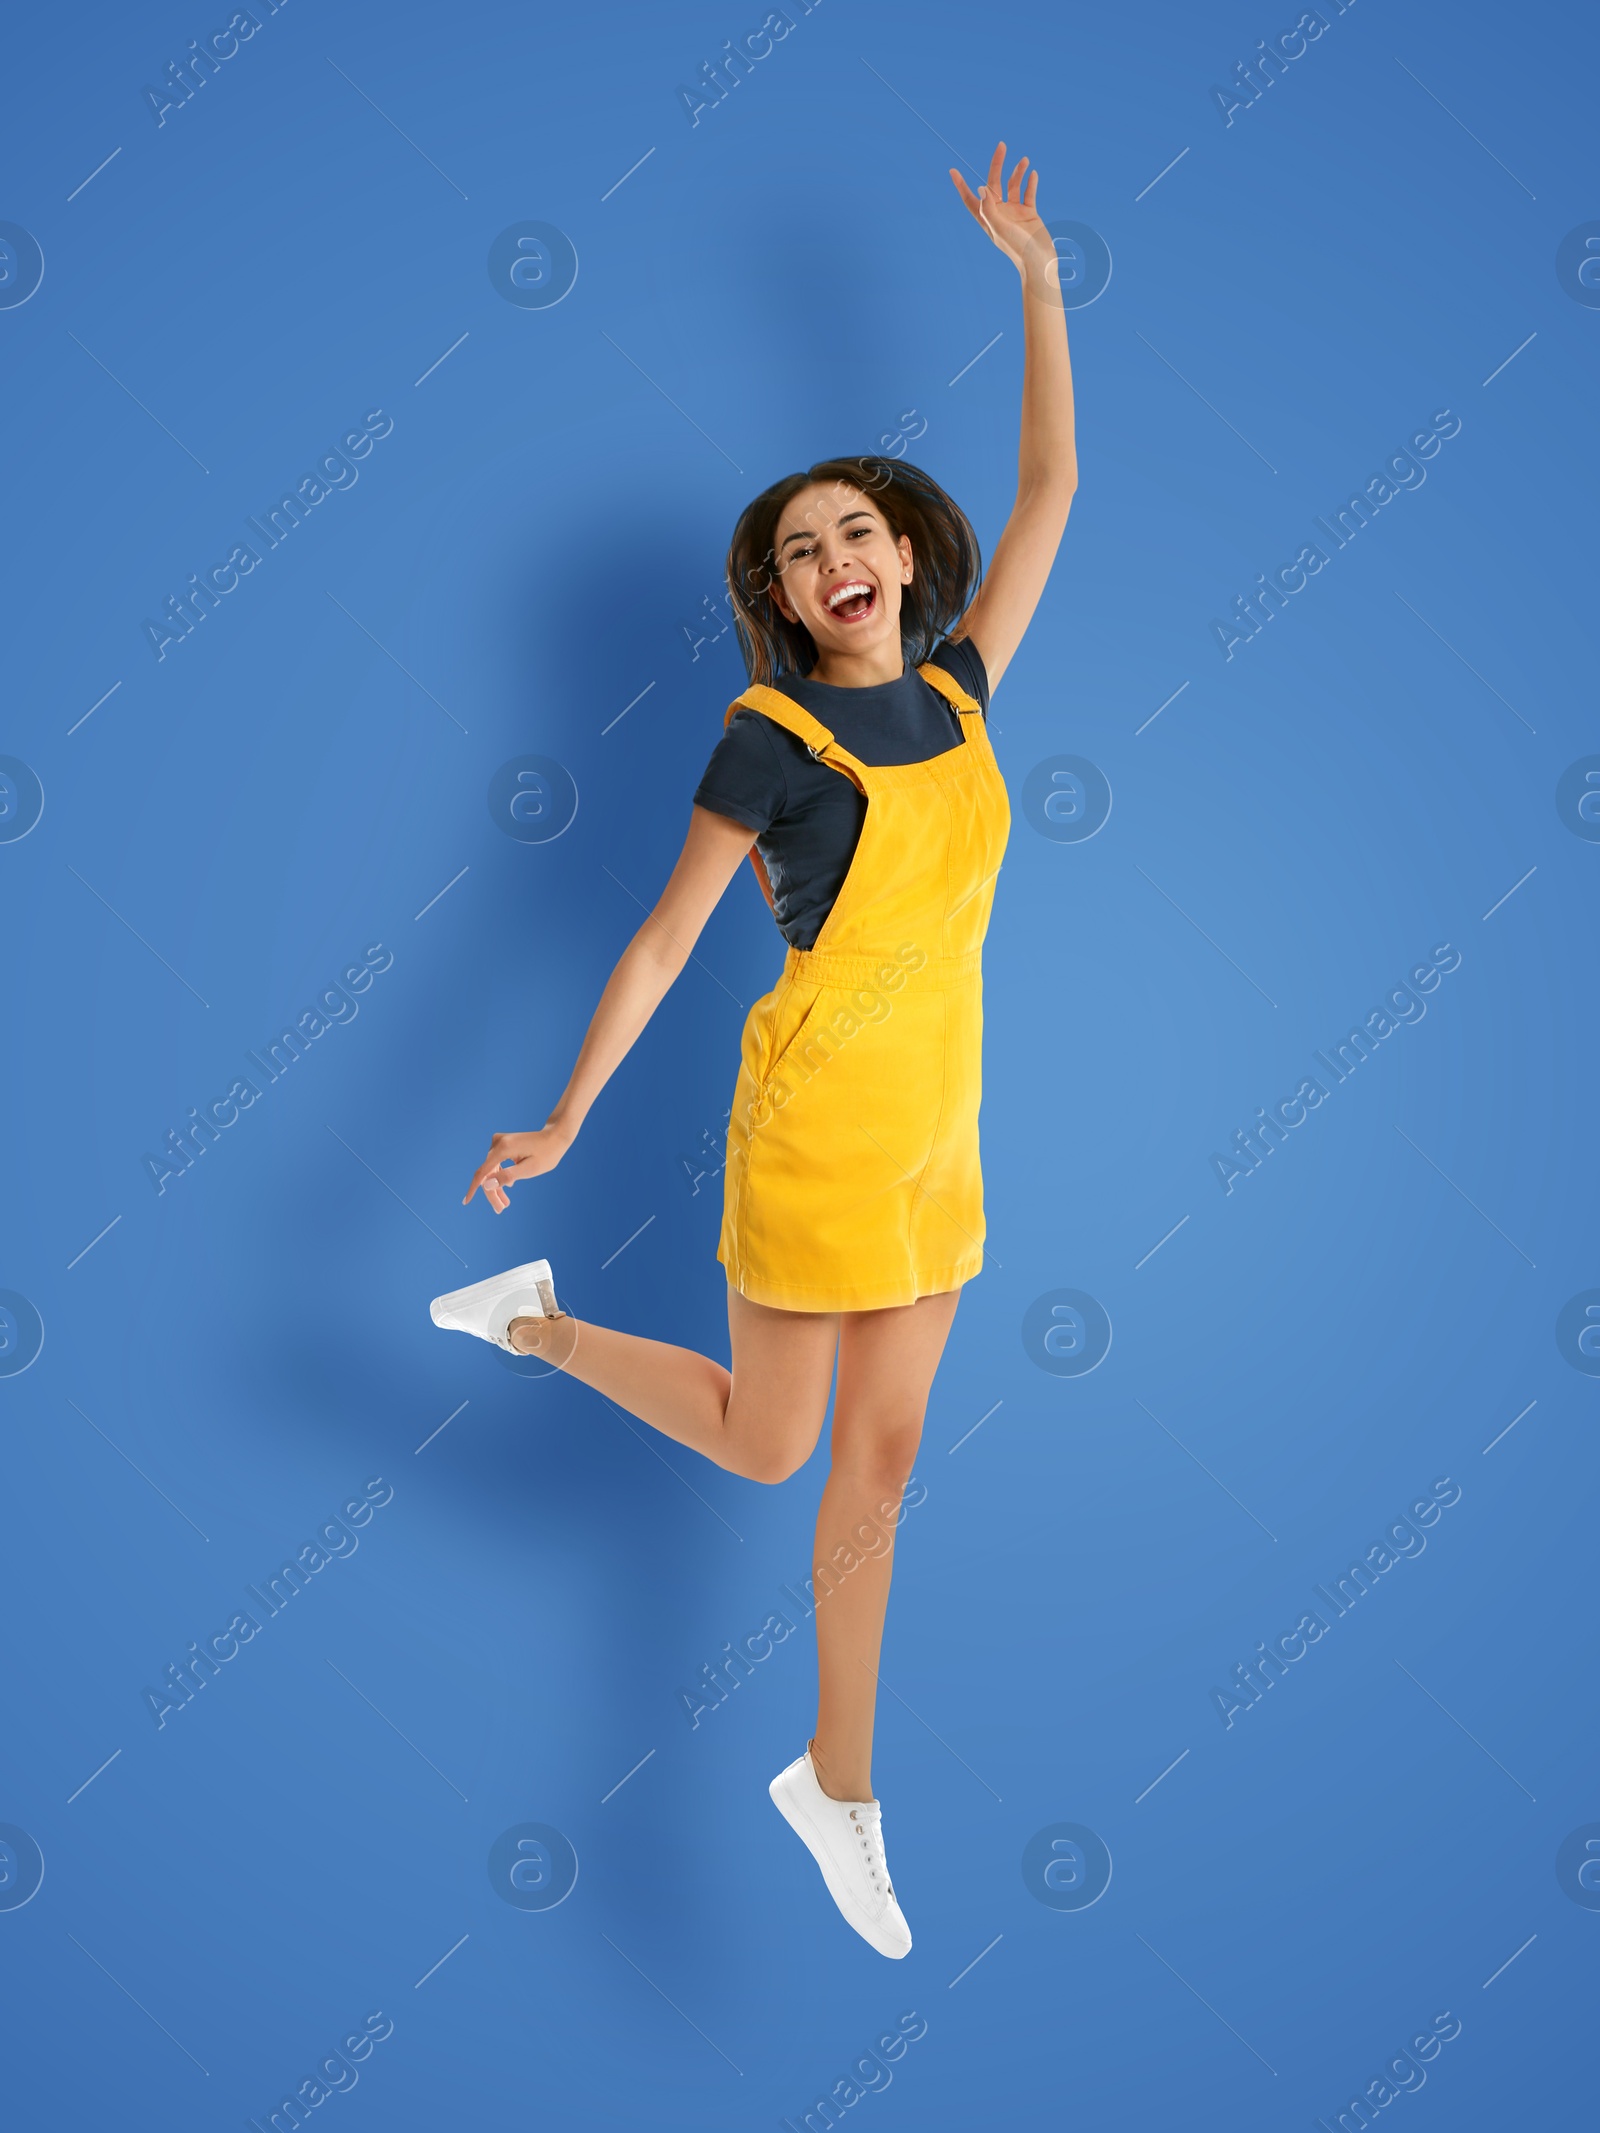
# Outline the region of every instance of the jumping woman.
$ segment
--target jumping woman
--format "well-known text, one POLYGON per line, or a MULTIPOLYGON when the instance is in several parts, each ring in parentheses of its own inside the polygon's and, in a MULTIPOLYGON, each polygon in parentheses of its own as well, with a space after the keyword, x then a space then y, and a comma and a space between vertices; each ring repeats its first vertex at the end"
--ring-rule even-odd
POLYGON ((814 1539, 820 1698, 814 1736, 769 1788, 850 1925, 884 1956, 904 1957, 912 1939, 890 1881, 871 1766, 877 1672, 893 1554, 859 1538, 893 1533, 962 1284, 981 1271, 985 1230, 980 1162, 981 952, 1011 814, 986 728, 987 706, 1036 610, 1077 486, 1072 389, 1056 254, 1022 158, 1007 183, 1002 142, 976 195, 952 169, 961 201, 1022 276, 1025 353, 1017 498, 986 576, 968 519, 930 477, 902 459, 833 459, 774 483, 742 513, 731 542, 726 576, 751 686, 726 712, 671 879, 607 982, 565 1090, 539 1131, 496 1134, 469 1187, 503 1214, 511 1185, 551 1172, 685 963, 711 912, 747 855, 788 947, 779 982, 749 1010, 730 1117, 718 1257, 727 1272, 731 1372, 698 1352, 578 1320, 560 1309, 546 1259, 436 1299, 433 1321, 545 1359, 673 1439, 743 1478, 777 1484, 797 1472, 818 1442, 837 1363, 830 1464, 814 1539))

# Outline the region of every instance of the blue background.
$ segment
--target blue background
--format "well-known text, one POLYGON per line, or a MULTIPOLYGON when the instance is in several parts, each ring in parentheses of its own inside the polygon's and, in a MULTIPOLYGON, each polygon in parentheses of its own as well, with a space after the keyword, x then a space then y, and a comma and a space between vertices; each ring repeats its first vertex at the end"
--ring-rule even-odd
POLYGON ((40 1314, 43 1352, 0 1385, 8 1529, 0 1815, 43 1850, 43 1887, 0 1919, 16 2122, 197 2128, 258 2122, 373 2010, 394 2024, 322 2124, 734 2128, 798 2120, 907 2011, 927 2023, 885 2089, 843 2112, 889 2128, 1329 2124, 1438 2013, 1462 2024, 1399 2116, 1456 2129, 1566 2121, 1589 2094, 1600 1924, 1557 1852, 1600 1813, 1593 1731, 1595 1384, 1556 1318, 1600 1277, 1591 1210, 1596 846, 1555 805, 1562 772, 1598 749, 1593 682, 1596 314, 1557 279, 1560 240, 1594 216, 1592 23, 1569 9, 1352 5, 1231 125, 1210 95, 1295 8, 817 6, 697 125, 675 93, 760 7, 285 6, 159 127, 141 92, 228 16, 221 3, 13 19, 1 212, 43 246, 43 284, 0 320, 10 459, 8 752, 43 786, 43 818, 0 852, 9 921, 5 1284, 40 1314), (807 1737, 815 1686, 809 1622, 694 1728, 678 1692, 774 1611, 805 1568, 827 1451, 775 1492, 716 1471, 568 1380, 541 1381, 427 1321, 433 1294, 541 1254, 577 1312, 727 1357, 718 1164, 746 1006, 775 979, 783 946, 747 868, 561 1168, 497 1218, 459 1198, 492 1130, 539 1124, 560 1091, 606 975, 666 879, 741 666, 702 621, 738 508, 792 466, 901 434, 994 546, 1013 486, 1022 336, 1014 280, 952 194, 1001 136, 1041 167, 1040 208, 1104 236, 1111 284, 1071 317, 1082 483, 1054 579, 993 711, 1016 817, 986 953, 988 1265, 963 1302, 933 1396, 889 1612, 875 1774, 915 1950, 894 1972, 843 1925, 764 1789, 807 1737), (1442 943, 1461 965, 1259 1169, 1224 1191, 1211 1159, 1442 943), (1462 425, 1425 471, 1230 660, 1211 627, 1441 409, 1462 425), (373 409, 393 421, 358 470, 159 660, 143 625, 373 409), (156 1725, 143 1693, 375 1477, 393 1498, 192 1701, 156 1725), (146 1159, 373 944, 394 960, 306 1056, 160 1193, 146 1159), (1460 1501, 1231 1726, 1213 1693, 1443 1476, 1460 1501), (559 305, 517 307, 489 279, 490 245, 524 220, 564 231, 580 267, 559 305), (490 1886, 490 1847, 530 1821, 571 1842, 579 1878, 559 1907, 518 1909, 490 1886), (1030 770, 1067 753, 1110 781, 1111 816, 1087 841, 1042 836, 1019 804, 1030 770), (562 765, 579 800, 562 836, 523 843, 489 812, 495 774, 526 754, 562 765), (1100 1901, 1057 1909, 1022 1872, 1029 1841, 1060 1822, 1094 1831, 1114 1867, 1100 1901), (1104 1307, 1112 1347, 1088 1375, 1046 1370, 1029 1307, 1067 1287, 1104 1307))

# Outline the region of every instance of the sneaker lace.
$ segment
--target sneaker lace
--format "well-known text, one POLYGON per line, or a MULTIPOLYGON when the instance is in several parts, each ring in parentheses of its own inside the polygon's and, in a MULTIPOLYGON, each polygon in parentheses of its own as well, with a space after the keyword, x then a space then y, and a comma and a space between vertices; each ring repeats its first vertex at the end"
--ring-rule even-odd
POLYGON ((889 1878, 881 1831, 881 1808, 877 1802, 850 1808, 850 1820, 863 1853, 863 1862, 867 1867, 871 1881, 876 1891, 892 1899, 894 1892, 889 1878))

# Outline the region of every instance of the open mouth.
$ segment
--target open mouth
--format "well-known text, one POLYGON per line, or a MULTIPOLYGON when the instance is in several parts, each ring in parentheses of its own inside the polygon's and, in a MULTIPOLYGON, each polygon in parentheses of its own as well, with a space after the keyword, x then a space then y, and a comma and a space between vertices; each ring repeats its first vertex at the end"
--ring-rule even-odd
POLYGON ((827 597, 826 608, 831 617, 846 622, 859 622, 874 613, 877 597, 876 588, 866 581, 854 581, 838 587, 827 597))

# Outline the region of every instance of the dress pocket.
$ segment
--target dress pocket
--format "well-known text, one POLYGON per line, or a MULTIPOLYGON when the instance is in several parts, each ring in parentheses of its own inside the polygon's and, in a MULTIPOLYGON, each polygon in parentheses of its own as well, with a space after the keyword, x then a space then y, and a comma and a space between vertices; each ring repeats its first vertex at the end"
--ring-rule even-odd
POLYGON ((764 1091, 780 1077, 786 1062, 790 1061, 822 1015, 828 997, 825 988, 815 987, 808 998, 798 987, 779 1003, 772 1027, 769 1061, 761 1078, 760 1087, 764 1091))

